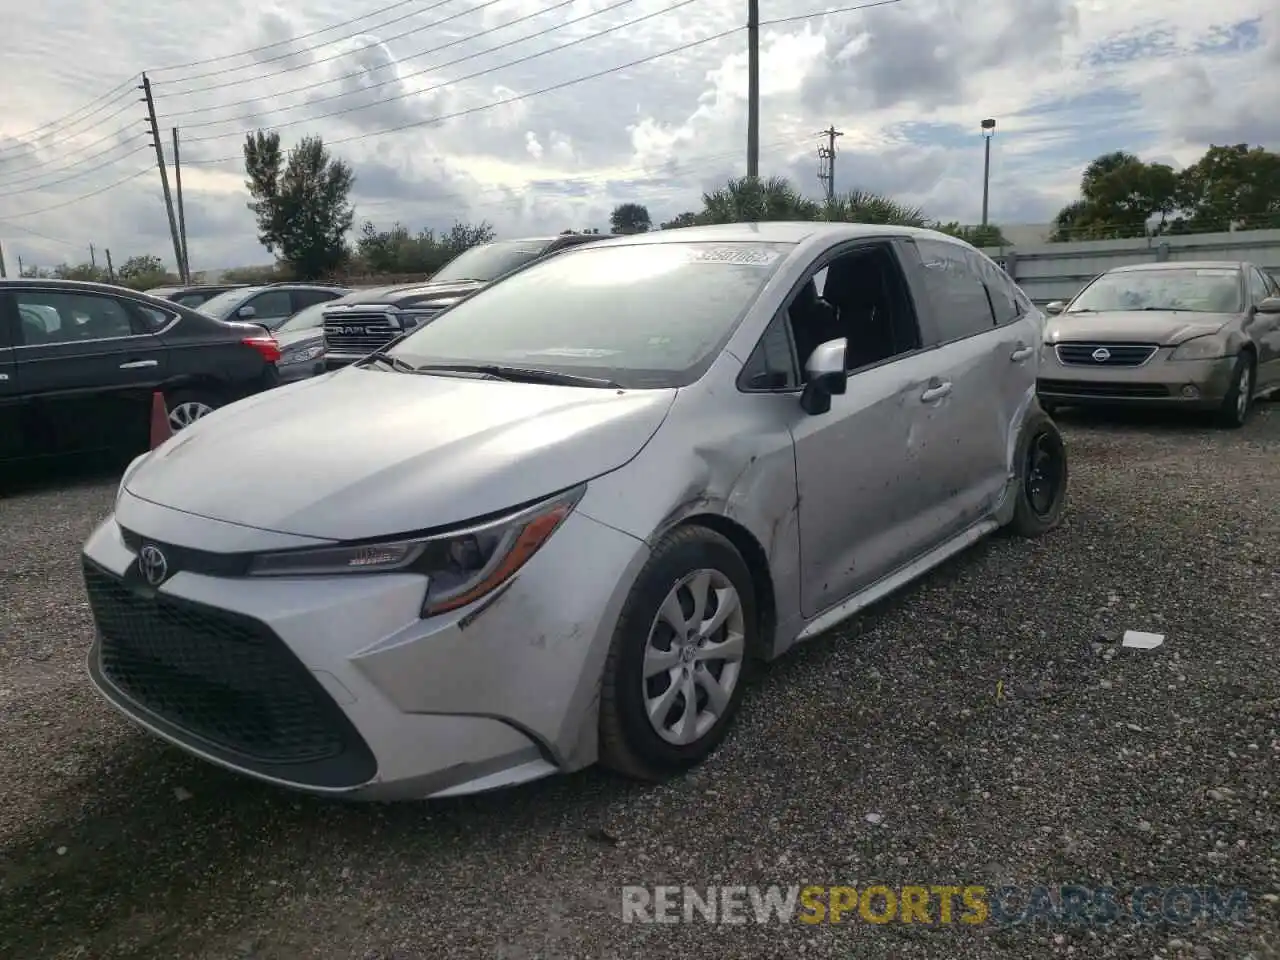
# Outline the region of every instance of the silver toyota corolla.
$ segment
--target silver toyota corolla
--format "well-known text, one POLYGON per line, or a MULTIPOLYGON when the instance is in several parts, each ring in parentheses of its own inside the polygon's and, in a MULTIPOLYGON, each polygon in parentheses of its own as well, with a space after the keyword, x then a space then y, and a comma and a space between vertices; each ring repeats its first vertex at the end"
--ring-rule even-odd
POLYGON ((932 231, 822 223, 777 223, 684 229, 606 240, 533 264, 469 298, 387 349, 343 370, 298 382, 216 411, 128 467, 111 514, 84 546, 84 573, 98 630, 88 666, 97 689, 126 716, 191 753, 261 780, 319 793, 381 799, 471 793, 600 762, 634 777, 661 778, 699 763, 724 737, 742 697, 745 663, 778 657, 1003 526, 1032 537, 1054 528, 1064 508, 1068 466, 1061 436, 1034 399, 1042 317, 1002 271, 972 247, 932 231))

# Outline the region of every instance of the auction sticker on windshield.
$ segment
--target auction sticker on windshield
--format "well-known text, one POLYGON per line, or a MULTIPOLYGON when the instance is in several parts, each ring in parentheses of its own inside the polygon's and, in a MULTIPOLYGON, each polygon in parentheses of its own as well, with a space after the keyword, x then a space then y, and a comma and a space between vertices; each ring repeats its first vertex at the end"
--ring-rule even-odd
POLYGON ((776 262, 782 254, 771 250, 749 249, 728 246, 694 251, 690 259, 695 262, 714 263, 723 263, 752 266, 767 266, 776 262))

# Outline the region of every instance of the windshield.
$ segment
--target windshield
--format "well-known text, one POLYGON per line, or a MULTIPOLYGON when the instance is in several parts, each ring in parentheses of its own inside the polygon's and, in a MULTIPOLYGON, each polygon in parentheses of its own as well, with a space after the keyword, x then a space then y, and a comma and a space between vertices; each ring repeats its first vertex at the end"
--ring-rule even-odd
POLYGON ((490 243, 470 248, 455 258, 430 277, 430 282, 469 280, 490 281, 518 267, 543 253, 549 245, 549 240, 513 240, 490 243))
POLYGON ((324 311, 332 306, 333 301, 325 301, 307 307, 294 314, 277 327, 275 331, 281 333, 298 331, 323 327, 324 311))
POLYGON ((389 353, 412 364, 497 364, 602 378, 633 389, 689 385, 703 374, 789 251, 790 245, 758 242, 671 242, 598 247, 586 246, 548 259, 477 293, 402 340, 389 353))
POLYGON ((1068 309, 1066 313, 1158 310, 1221 313, 1239 312, 1241 308, 1240 270, 1230 267, 1120 271, 1103 275, 1081 293, 1068 309))
POLYGON ((221 293, 207 300, 195 307, 196 310, 206 315, 220 319, 224 319, 228 316, 249 296, 257 292, 259 288, 240 288, 221 293))

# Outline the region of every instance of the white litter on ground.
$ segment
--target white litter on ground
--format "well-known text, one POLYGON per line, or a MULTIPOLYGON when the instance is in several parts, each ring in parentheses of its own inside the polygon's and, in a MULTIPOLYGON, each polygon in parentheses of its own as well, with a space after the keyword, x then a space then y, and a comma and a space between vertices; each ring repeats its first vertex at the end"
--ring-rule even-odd
POLYGON ((1122 647, 1147 650, 1156 648, 1162 645, 1165 638, 1163 634, 1158 634, 1138 631, 1126 630, 1122 639, 1122 647))

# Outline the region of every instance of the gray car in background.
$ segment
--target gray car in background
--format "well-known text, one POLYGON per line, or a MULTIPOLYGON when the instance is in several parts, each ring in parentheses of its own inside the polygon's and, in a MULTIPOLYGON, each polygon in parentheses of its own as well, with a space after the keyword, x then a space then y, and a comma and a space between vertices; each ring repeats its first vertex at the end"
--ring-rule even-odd
POLYGON ((273 332, 293 315, 310 306, 335 300, 350 292, 348 288, 316 284, 279 283, 261 286, 248 286, 229 290, 198 305, 196 309, 205 314, 224 321, 238 320, 255 323, 273 332))
POLYGON ((1174 261, 1117 267, 1098 277, 1068 303, 1050 303, 1037 393, 1046 409, 1065 406, 1131 404, 1215 411, 1224 427, 1239 427, 1246 421, 1255 397, 1280 390, 1280 289, 1275 280, 1250 263, 1225 261, 1174 261))
POLYGON ((367 298, 381 296, 388 287, 362 288, 344 297, 313 304, 290 317, 273 331, 281 351, 281 358, 277 365, 280 372, 281 382, 286 383, 308 378, 325 372, 325 346, 324 313, 332 306, 363 301, 367 298))

